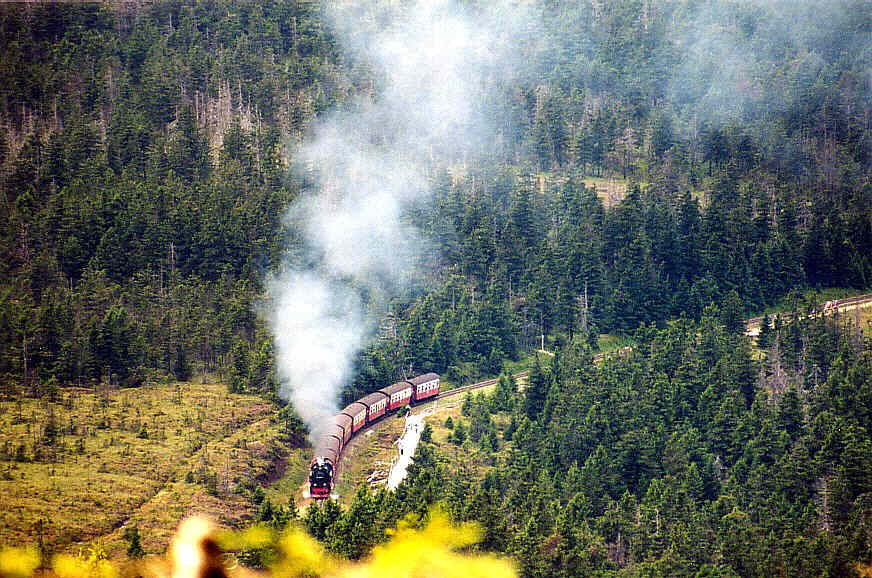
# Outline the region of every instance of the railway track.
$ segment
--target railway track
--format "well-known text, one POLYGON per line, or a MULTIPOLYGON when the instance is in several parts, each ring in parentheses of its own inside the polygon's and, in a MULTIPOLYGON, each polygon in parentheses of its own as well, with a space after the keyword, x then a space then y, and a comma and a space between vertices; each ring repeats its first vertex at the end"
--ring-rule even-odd
MULTIPOLYGON (((439 394, 435 396, 435 400, 443 399, 482 388, 494 385, 498 382, 498 378, 494 378, 459 387, 439 394)), ((833 301, 830 313, 851 307, 861 305, 872 302, 872 293, 852 297, 833 301)), ((756 327, 762 322, 763 316, 746 319, 745 321, 746 327, 756 327)), ((525 370, 514 374, 514 379, 520 379, 529 377, 529 371, 525 370)), ((598 353, 593 356, 594 362, 600 362, 608 354, 598 353)), ((617 351, 616 353, 622 353, 631 348, 627 347, 617 351)))
MULTIPOLYGON (((433 399, 438 400, 457 395, 470 391, 494 385, 498 382, 498 378, 494 378, 459 387, 439 394, 433 399)), ((606 353, 598 353, 593 356, 594 364, 602 361, 606 355, 613 354, 621 354, 630 350, 630 347, 625 347, 614 351, 606 353)), ((525 370, 512 375, 516 380, 529 377, 529 370, 525 370)))
MULTIPOLYGON (((498 378, 493 378, 487 380, 463 386, 441 393, 434 397, 434 400, 439 400, 458 395, 471 391, 494 385, 498 382, 498 378)), ((834 301, 830 312, 839 310, 872 302, 872 293, 834 301)), ((750 328, 759 326, 762 321, 762 316, 751 318, 745 320, 746 327, 750 328)), ((529 371, 525 370, 512 375, 516 379, 520 379, 529 377, 529 371)), ((600 362, 608 354, 598 353, 593 356, 593 362, 600 362)), ((631 349, 628 346, 615 352, 619 354, 631 349)))
MULTIPOLYGON (((459 387, 439 394, 435 397, 435 401, 456 395, 489 386, 494 385, 498 382, 498 378, 493 378, 487 380, 459 387)), ((512 375, 516 379, 527 378, 530 372, 525 370, 512 375)))
MULTIPOLYGON (((872 302, 872 293, 852 297, 833 301, 831 305, 831 309, 825 310, 821 309, 824 304, 819 304, 816 310, 820 309, 819 313, 828 314, 845 309, 861 306, 866 304, 872 302)), ((746 330, 746 334, 750 334, 756 329, 760 327, 763 317, 759 316, 745 320, 746 330)))
MULTIPOLYGON (((830 314, 853 307, 857 307, 872 302, 872 293, 833 301, 830 308, 826 310, 821 310, 821 314, 830 314)), ((432 398, 433 402, 497 384, 499 378, 493 378, 462 386, 448 391, 442 392, 432 398)), ((746 319, 745 321, 747 333, 758 327, 762 321, 762 316, 746 319)), ((593 361, 597 363, 603 360, 606 355, 615 353, 620 355, 632 349, 630 347, 625 347, 616 351, 608 353, 598 353, 593 356, 593 361)), ((513 374, 514 379, 524 379, 529 377, 529 369, 513 374)), ((359 433, 375 428, 380 422, 365 426, 359 433)))

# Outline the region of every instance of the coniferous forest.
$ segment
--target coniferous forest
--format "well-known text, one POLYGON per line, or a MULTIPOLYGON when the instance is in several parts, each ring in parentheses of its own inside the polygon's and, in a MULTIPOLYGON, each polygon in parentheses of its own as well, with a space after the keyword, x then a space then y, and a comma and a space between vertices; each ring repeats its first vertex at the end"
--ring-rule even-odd
MULTIPOLYGON (((866 291, 872 283, 872 15, 864 0, 830 2, 634 0, 537 1, 526 3, 536 40, 525 39, 526 69, 481 80, 492 100, 498 135, 460 163, 427 166, 429 195, 404 207, 403 218, 423 239, 414 281, 388 300, 341 393, 341 405, 412 373, 435 372, 456 385, 503 373, 507 363, 529 360, 531 374, 521 388, 505 373, 493 393, 470 397, 451 440, 469 450, 463 459, 423 442, 408 478, 396 493, 360 491, 347 512, 333 504, 309 509, 302 523, 333 552, 356 559, 366 554, 403 515, 440 503, 456 521, 476 520, 484 530, 480 550, 512 555, 522 576, 694 576, 847 575, 872 559, 872 332, 853 316, 818 317, 805 294, 827 287, 866 291), (743 320, 778 304, 787 308, 753 338, 745 337, 743 320), (594 365, 593 356, 607 335, 633 347, 594 365), (367 512, 376 522, 357 529, 353 513, 367 512)), ((0 5, 0 397, 43 398, 70 386, 132 388, 216 375, 232 391, 277 399, 280 380, 268 317, 270 280, 284 268, 308 266, 309 255, 287 208, 314 187, 313 168, 301 163, 297 152, 322 117, 379 97, 381 72, 344 44, 317 2, 201 2, 0 5)), ((474 14, 481 2, 458 2, 474 14)))
POLYGON ((477 521, 483 529, 482 550, 512 554, 522 576, 826 576, 863 575, 858 563, 869 563, 872 526, 872 445, 869 438, 872 371, 868 341, 850 322, 813 319, 781 325, 754 354, 741 332, 732 331, 714 308, 708 308, 698 323, 682 317, 661 328, 640 327, 632 353, 595 364, 585 347, 574 346, 534 365, 523 395, 516 395, 517 384, 505 375, 492 393, 469 396, 448 440, 463 447, 459 457, 429 442, 420 445, 409 477, 396 492, 359 493, 346 513, 331 504, 307 511, 306 528, 339 554, 356 557, 384 539, 382 529, 392 527, 403 514, 442 502, 456 519, 477 521), (376 522, 354 533, 354 518, 363 510, 376 522))

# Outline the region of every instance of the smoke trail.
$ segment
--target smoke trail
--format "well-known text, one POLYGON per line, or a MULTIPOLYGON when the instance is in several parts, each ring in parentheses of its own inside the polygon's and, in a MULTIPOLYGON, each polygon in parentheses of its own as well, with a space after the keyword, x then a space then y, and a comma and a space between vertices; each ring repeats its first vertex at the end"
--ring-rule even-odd
POLYGON ((832 73, 829 63, 838 62, 840 68, 851 68, 851 58, 857 63, 868 62, 872 39, 868 33, 870 19, 867 0, 833 0, 825 3, 812 0, 746 0, 728 1, 711 0, 684 6, 679 3, 665 4, 678 13, 689 10, 667 29, 665 36, 672 39, 674 46, 656 65, 657 69, 674 71, 668 79, 667 98, 677 110, 717 125, 805 107, 818 89, 816 85, 832 73), (792 65, 786 67, 781 64, 788 59, 792 65))
POLYGON ((344 111, 338 111, 322 119, 297 155, 302 166, 312 167, 315 187, 290 208, 288 217, 302 239, 305 265, 294 265, 270 283, 274 306, 271 317, 275 338, 281 397, 292 401, 316 439, 337 409, 339 392, 351 375, 353 358, 373 335, 380 305, 403 290, 419 259, 422 238, 404 219, 404 209, 429 193, 427 171, 436 163, 455 162, 479 151, 493 138, 491 102, 484 87, 498 85, 521 69, 516 41, 520 32, 533 30, 520 8, 501 4, 473 13, 451 1, 425 0, 412 4, 377 6, 370 2, 346 3, 325 9, 341 44, 350 54, 371 66, 374 78, 380 79, 374 97, 357 99, 344 111))

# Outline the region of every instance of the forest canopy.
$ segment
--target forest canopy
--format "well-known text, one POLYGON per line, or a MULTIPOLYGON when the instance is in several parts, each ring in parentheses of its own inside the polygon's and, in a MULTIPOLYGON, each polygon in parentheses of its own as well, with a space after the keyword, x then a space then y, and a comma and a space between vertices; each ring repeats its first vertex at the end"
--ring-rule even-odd
MULTIPOLYGON (((385 382, 403 363, 424 370, 490 371, 532 345, 539 334, 571 340, 580 327, 587 333, 631 332, 639 325, 681 315, 698 318, 707 304, 737 292, 745 311, 756 310, 799 286, 868 286, 872 277, 868 47, 870 23, 861 3, 721 3, 633 2, 533 5, 543 42, 530 48, 530 64, 507 85, 490 87, 505 100, 493 113, 510 119, 498 144, 475 164, 432 173, 432 203, 413 207, 409 217, 429 240, 433 258, 417 291, 392 305, 393 335, 360 358, 358 388, 385 382), (607 196, 589 180, 597 175, 622 180, 625 193, 607 196)), ((204 4, 5 5, 1 10, 0 187, 3 191, 0 372, 8 383, 140 383, 148 379, 222 370, 241 389, 265 391, 275 388, 270 338, 257 314, 265 274, 294 256, 294 235, 280 215, 306 185, 306 175, 291 169, 297 144, 322 112, 379 89, 368 66, 338 45, 320 11, 312 3, 204 4)))
MULTIPOLYGON (((345 403, 411 374, 435 371, 452 383, 501 374, 507 363, 546 348, 556 355, 534 360, 524 392, 506 375, 490 397, 470 398, 449 440, 487 465, 481 480, 471 475, 476 463, 449 463, 431 443, 422 445, 408 479, 396 494, 361 492, 347 512, 331 505, 311 509, 302 523, 334 553, 355 559, 367 554, 414 504, 442 502, 455 520, 475 520, 483 530, 482 551, 513 554, 523 575, 779 575, 801 568, 809 575, 843 575, 869 555, 872 411, 870 337, 855 321, 820 318, 798 295, 819 288, 866 289, 872 285, 872 15, 866 1, 700 0, 534 1, 524 4, 514 49, 520 58, 475 77, 476 109, 496 130, 451 155, 425 142, 423 194, 402 205, 398 217, 419 245, 405 288, 376 305, 379 286, 355 288, 376 316, 337 401, 345 403), (785 300, 792 309, 752 340, 744 336, 743 319, 785 300), (603 336, 634 341, 632 351, 594 366, 591 355, 603 336), (377 524, 359 529, 348 511, 379 512, 377 524)), ((1 4, 0 20, 0 396, 54 398, 59 387, 107 385, 124 388, 217 375, 232 392, 277 397, 276 339, 268 321, 271 281, 289 270, 319 268, 292 207, 330 177, 305 152, 330 115, 346 118, 421 87, 398 84, 317 2, 138 2, 1 4)), ((360 45, 367 31, 413 20, 415 3, 371 3, 351 36, 360 45)), ((401 121, 386 113, 368 139, 380 146, 401 121)), ((442 2, 483 23, 487 2, 442 2)), ((302 442, 302 421, 285 409, 296 439, 302 442)), ((441 110, 438 126, 453 129, 451 110, 441 110)))

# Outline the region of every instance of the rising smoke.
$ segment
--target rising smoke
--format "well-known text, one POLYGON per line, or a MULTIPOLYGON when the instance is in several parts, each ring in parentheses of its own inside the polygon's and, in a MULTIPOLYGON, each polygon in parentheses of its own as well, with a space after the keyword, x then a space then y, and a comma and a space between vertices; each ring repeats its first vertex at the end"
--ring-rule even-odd
POLYGON ((668 71, 666 96, 674 110, 715 124, 756 119, 806 107, 821 85, 832 81, 832 63, 838 63, 838 68, 850 68, 849 61, 866 62, 865 73, 870 71, 868 55, 872 49, 871 20, 868 0, 716 0, 695 3, 669 2, 659 4, 660 8, 675 15, 667 23, 662 35, 670 40, 671 48, 653 59, 654 69, 668 71))
POLYGON ((287 216, 305 248, 304 265, 291 265, 270 284, 274 307, 271 318, 275 339, 281 397, 292 401, 316 440, 337 410, 340 390, 351 376, 353 358, 373 337, 384 302, 405 290, 419 263, 423 241, 404 217, 405 208, 429 194, 429 175, 434 166, 460 162, 481 150, 495 135, 486 87, 497 85, 522 69, 517 39, 534 28, 520 7, 498 3, 474 12, 448 0, 423 0, 411 3, 378 5, 372 2, 333 3, 324 9, 343 50, 369 67, 376 84, 371 95, 358 98, 348 106, 321 119, 297 154, 300 165, 306 169, 315 185, 292 206, 287 216))
POLYGON ((408 206, 427 198, 435 168, 472 161, 489 148, 498 149, 500 141, 524 139, 510 124, 530 121, 520 118, 540 89, 584 92, 581 110, 569 111, 577 126, 606 100, 661 108, 682 138, 693 139, 701 127, 765 118, 786 110, 801 110, 830 79, 830 64, 849 57, 857 61, 857 73, 872 82, 868 0, 702 0, 647 0, 620 2, 488 2, 433 0, 385 3, 360 0, 330 3, 323 10, 348 61, 365 69, 374 88, 349 101, 344 108, 322 117, 295 156, 313 186, 289 210, 288 218, 297 234, 302 255, 272 282, 274 333, 282 397, 293 402, 315 438, 336 411, 340 389, 351 377, 353 358, 372 338, 385 302, 406 290, 410 278, 421 274, 422 238, 405 217, 408 206), (653 50, 643 55, 625 54, 614 32, 630 30, 640 37, 634 43, 653 50), (652 102, 638 104, 637 83, 652 102), (611 66, 627 57, 627 69, 611 66), (603 59, 600 51, 617 50, 603 59))

